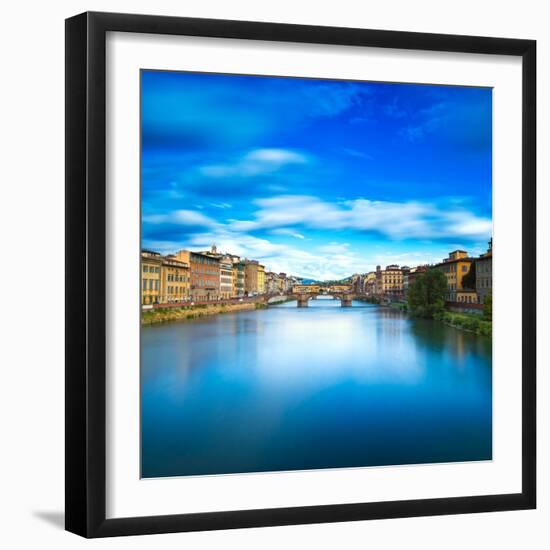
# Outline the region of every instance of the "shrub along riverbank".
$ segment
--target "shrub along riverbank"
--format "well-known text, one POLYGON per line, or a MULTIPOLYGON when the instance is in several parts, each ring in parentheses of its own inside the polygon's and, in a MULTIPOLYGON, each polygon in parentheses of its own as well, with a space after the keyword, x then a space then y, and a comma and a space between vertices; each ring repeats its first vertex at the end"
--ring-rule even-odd
POLYGON ((250 302, 246 303, 201 305, 178 307, 164 308, 142 311, 141 322, 142 325, 147 325, 172 321, 181 321, 197 319, 203 317, 225 313, 259 309, 263 309, 267 307, 264 303, 260 303, 250 302))
POLYGON ((473 314, 456 313, 448 311, 444 311, 434 315, 434 319, 441 321, 453 327, 468 331, 473 332, 479 335, 491 337, 492 335, 492 322, 483 318, 479 315, 473 314))
MULTIPOLYGON (((433 319, 444 323, 455 328, 475 333, 479 335, 492 337, 492 322, 483 316, 477 314, 457 313, 446 310, 441 310, 433 314, 433 319)), ((410 310, 406 303, 396 302, 388 304, 388 306, 406 312, 410 310)), ((415 316, 413 312, 410 313, 415 316)))
POLYGON ((475 314, 461 313, 455 313, 445 309, 445 294, 447 287, 447 281, 445 275, 437 269, 430 269, 416 277, 414 282, 409 290, 407 308, 413 316, 437 320, 445 323, 453 327, 472 332, 481 335, 491 337, 492 333, 492 296, 487 297, 483 310, 483 316, 475 314))

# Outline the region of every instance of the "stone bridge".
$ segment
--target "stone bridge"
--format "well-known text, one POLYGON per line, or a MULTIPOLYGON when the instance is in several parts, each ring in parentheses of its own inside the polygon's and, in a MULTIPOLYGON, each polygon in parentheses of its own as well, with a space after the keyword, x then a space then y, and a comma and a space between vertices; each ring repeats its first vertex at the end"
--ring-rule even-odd
POLYGON ((321 292, 319 293, 297 293, 289 294, 289 297, 295 298, 297 301, 297 307, 308 307, 309 299, 317 299, 318 296, 330 296, 336 300, 340 300, 342 307, 352 307, 352 301, 355 297, 355 295, 351 293, 347 292, 321 292))

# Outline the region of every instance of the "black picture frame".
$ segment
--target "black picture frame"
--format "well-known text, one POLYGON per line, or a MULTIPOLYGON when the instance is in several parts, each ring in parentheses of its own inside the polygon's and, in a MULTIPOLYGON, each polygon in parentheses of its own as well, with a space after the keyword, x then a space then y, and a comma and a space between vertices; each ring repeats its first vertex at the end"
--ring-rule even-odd
POLYGON ((536 42, 532 40, 463 36, 204 19, 88 12, 66 19, 66 530, 85 537, 98 537, 375 519, 529 509, 536 507, 536 127, 536 42), (522 60, 523 95, 522 146, 522 299, 522 492, 507 494, 352 504, 324 505, 300 507, 106 519, 106 300, 106 154, 105 149, 106 127, 105 93, 106 85, 106 35, 107 31, 195 36, 307 43, 519 56, 522 60))

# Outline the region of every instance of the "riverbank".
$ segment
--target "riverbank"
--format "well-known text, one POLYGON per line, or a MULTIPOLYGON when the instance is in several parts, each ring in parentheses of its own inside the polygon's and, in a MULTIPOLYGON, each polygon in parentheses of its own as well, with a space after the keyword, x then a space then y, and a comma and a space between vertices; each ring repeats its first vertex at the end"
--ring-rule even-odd
POLYGON ((179 321, 194 320, 203 317, 227 313, 260 309, 264 309, 267 307, 264 303, 254 302, 246 302, 244 303, 224 304, 200 305, 179 307, 159 308, 142 312, 141 321, 141 325, 148 325, 173 321, 179 321))
POLYGON ((484 319, 480 316, 475 314, 455 313, 449 311, 445 311, 435 316, 435 319, 440 321, 452 327, 474 333, 478 335, 490 337, 492 336, 492 322, 484 319))
MULTIPOLYGON (((435 314, 434 319, 454 328, 474 333, 478 335, 492 337, 492 322, 486 319, 480 315, 468 313, 458 313, 446 310, 439 313, 435 314)), ((406 303, 398 302, 394 302, 386 305, 380 304, 384 307, 388 307, 415 315, 411 312, 406 303)))

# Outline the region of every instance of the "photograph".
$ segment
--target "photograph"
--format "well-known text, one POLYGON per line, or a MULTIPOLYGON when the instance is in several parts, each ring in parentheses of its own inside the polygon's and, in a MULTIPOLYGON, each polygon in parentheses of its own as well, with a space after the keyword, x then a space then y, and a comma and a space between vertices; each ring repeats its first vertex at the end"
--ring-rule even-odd
POLYGON ((493 88, 442 85, 153 70, 140 70, 141 193, 141 330, 140 341, 141 419, 141 478, 153 478, 412 465, 492 460, 492 297, 493 279, 492 164, 493 88))

